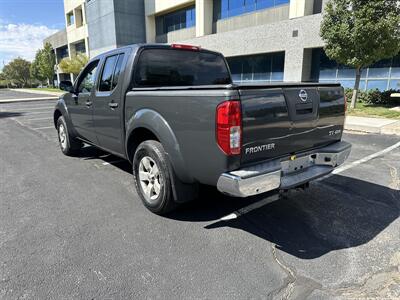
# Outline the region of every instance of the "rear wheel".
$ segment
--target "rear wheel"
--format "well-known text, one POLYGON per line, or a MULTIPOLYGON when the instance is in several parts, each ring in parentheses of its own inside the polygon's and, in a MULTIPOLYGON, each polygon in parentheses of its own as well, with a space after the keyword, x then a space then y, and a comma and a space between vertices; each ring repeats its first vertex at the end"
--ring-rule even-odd
POLYGON ((76 154, 82 146, 83 145, 79 142, 72 139, 68 131, 68 129, 65 120, 63 116, 61 116, 57 121, 57 126, 59 143, 61 151, 66 155, 70 156, 76 154))
POLYGON ((160 215, 168 213, 177 207, 173 195, 170 175, 172 173, 162 144, 157 141, 150 140, 141 143, 138 147, 134 155, 133 164, 133 172, 136 189, 144 205, 152 212, 160 215))

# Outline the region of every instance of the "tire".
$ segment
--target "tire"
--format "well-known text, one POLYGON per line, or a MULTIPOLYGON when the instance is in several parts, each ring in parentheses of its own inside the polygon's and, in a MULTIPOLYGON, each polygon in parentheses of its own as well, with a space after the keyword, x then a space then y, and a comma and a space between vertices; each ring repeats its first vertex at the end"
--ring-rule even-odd
POLYGON ((171 179, 171 174, 173 174, 162 144, 157 141, 152 140, 148 140, 139 145, 134 155, 133 162, 133 172, 136 190, 146 208, 152 212, 159 215, 163 215, 177 208, 178 204, 174 200, 171 179))
POLYGON ((80 142, 74 140, 69 133, 67 125, 63 116, 62 116, 58 118, 57 122, 57 126, 59 145, 61 150, 65 155, 70 156, 76 155, 79 150, 81 149, 82 145, 80 142))

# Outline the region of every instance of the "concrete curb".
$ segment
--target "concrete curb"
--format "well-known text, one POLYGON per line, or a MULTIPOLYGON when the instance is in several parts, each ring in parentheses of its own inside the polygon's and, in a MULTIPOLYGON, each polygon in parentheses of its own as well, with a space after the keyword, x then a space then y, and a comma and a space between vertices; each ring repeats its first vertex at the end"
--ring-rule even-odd
POLYGON ((370 133, 394 135, 400 135, 400 122, 399 120, 379 118, 371 118, 363 117, 347 116, 345 124, 345 130, 352 131, 356 131, 370 133))
POLYGON ((27 93, 36 94, 44 95, 59 96, 67 92, 64 92, 61 91, 59 92, 41 91, 39 90, 21 89, 10 89, 11 91, 27 93))

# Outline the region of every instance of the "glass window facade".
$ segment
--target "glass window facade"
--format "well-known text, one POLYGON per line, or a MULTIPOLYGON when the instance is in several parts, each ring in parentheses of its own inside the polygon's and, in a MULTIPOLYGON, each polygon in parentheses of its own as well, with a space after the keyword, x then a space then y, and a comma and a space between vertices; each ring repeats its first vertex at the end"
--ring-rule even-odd
POLYGON ((67 47, 58 48, 57 50, 57 54, 58 54, 60 59, 61 59, 65 58, 69 56, 68 47, 66 46, 67 47))
POLYGON ((216 20, 223 19, 240 15, 246 13, 252 12, 258 10, 270 8, 275 7, 280 5, 289 4, 290 0, 214 0, 214 19, 216 20))
POLYGON ((282 82, 284 74, 284 66, 285 52, 279 52, 277 53, 261 54, 257 55, 245 56, 231 57, 227 59, 232 75, 232 80, 239 83, 242 82, 282 82))
MULTIPOLYGON (((360 86, 360 90, 372 90, 376 89, 383 91, 390 89, 400 89, 400 54, 393 58, 380 61, 372 65, 368 68, 362 70, 360 86)), ((323 49, 313 49, 312 76, 311 80, 321 82, 339 82, 346 88, 353 88, 354 86, 356 73, 354 69, 343 65, 338 64, 327 57, 323 49)))
POLYGON ((76 44, 75 45, 75 50, 77 53, 81 53, 85 54, 86 53, 86 49, 85 42, 80 42, 76 44))
POLYGON ((195 26, 196 16, 195 12, 195 8, 196 7, 192 6, 187 8, 167 14, 160 16, 156 17, 156 34, 159 35, 165 34, 172 31, 178 30, 195 26))

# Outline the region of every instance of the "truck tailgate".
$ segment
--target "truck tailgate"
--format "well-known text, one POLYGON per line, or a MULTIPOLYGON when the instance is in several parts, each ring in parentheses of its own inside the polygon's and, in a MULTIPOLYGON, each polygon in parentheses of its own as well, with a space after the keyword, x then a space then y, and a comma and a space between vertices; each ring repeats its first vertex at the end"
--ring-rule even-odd
POLYGON ((339 85, 284 85, 280 87, 254 86, 238 86, 242 108, 242 124, 243 130, 241 163, 245 164, 295 154, 300 152, 332 143, 341 139, 343 130, 345 115, 345 102, 343 88, 339 85))

